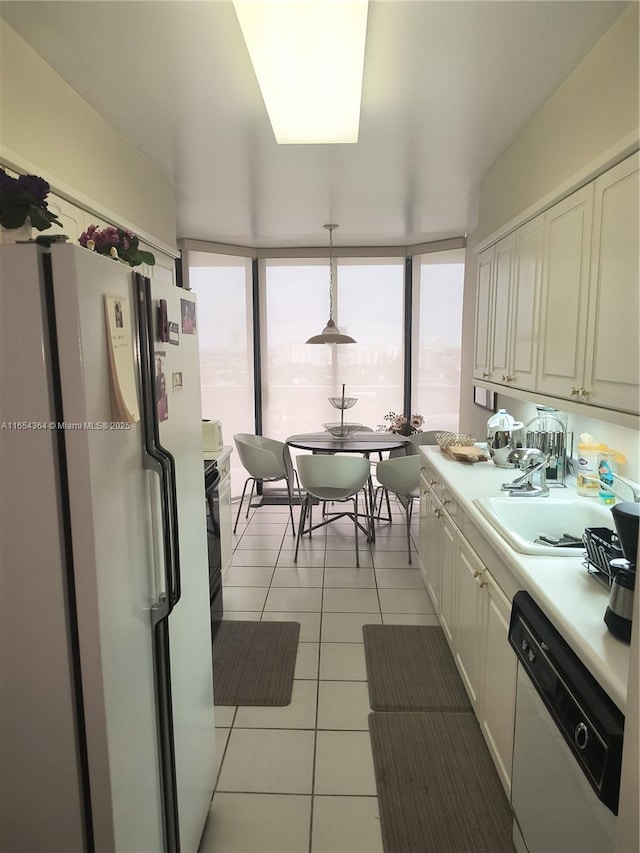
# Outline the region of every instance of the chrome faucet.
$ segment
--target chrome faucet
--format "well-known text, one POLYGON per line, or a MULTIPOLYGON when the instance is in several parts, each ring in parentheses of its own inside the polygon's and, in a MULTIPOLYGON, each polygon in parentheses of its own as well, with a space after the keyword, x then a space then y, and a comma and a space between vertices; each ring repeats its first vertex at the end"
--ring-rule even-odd
POLYGON ((524 470, 524 473, 511 482, 502 484, 501 489, 509 492, 509 496, 533 497, 537 496, 542 497, 549 495, 549 489, 546 482, 546 471, 550 458, 537 448, 527 448, 511 452, 519 458, 515 459, 524 470), (538 483, 534 483, 534 478, 537 474, 538 483))
MULTIPOLYGON (((628 496, 621 494, 619 490, 612 485, 601 478, 587 475, 581 475, 582 480, 590 482, 594 482, 600 484, 604 490, 611 492, 622 501, 628 501, 628 496)), ((640 484, 634 482, 613 472, 609 475, 624 485, 631 490, 634 502, 640 503, 640 484)))

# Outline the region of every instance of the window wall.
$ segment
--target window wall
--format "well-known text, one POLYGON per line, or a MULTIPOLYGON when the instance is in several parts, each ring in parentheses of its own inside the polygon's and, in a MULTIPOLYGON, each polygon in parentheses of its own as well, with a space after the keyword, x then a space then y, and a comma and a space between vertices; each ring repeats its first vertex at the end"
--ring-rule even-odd
POLYGON ((263 434, 283 441, 291 434, 322 430, 322 423, 331 419, 327 412, 327 398, 333 391, 332 347, 308 345, 304 343, 310 336, 321 331, 328 317, 328 262, 311 259, 290 261, 286 260, 265 261, 262 267, 264 288, 261 328, 263 419, 263 434))
MULTIPOLYGON (((254 410, 254 372, 253 368, 251 263, 249 259, 199 252, 189 252, 189 285, 197 295, 202 405, 203 419, 221 420, 225 445, 233 444, 233 434, 240 432, 255 433, 254 410)), ((244 472, 234 452, 231 458, 232 488, 234 494, 240 494, 244 480, 244 472)))
MULTIPOLYGON (((405 258, 334 258, 333 293, 333 317, 341 331, 354 337, 356 344, 335 346, 306 344, 305 340, 321 331, 329 316, 329 258, 266 258, 258 263, 257 310, 259 329, 254 329, 252 261, 246 258, 188 250, 189 284, 198 297, 203 417, 222 421, 225 444, 231 444, 234 432, 257 432, 281 440, 294 433, 319 431, 325 423, 339 420, 340 411, 331 407, 328 397, 340 394, 344 383, 346 395, 358 398, 356 405, 345 413, 345 419, 373 428, 386 427, 384 416, 390 411, 402 413, 406 405, 425 418, 424 429, 458 430, 459 416, 464 249, 414 256, 410 329, 405 328, 405 258), (257 381, 263 406, 256 423, 254 397, 257 381), (405 350, 411 351, 411 377, 405 377, 405 350), (261 344, 257 361, 253 351, 254 331, 261 344)), ((234 452, 232 456, 233 493, 239 496, 245 475, 234 452)))
POLYGON ((464 281, 464 249, 422 255, 414 260, 414 273, 418 277, 414 285, 413 306, 413 368, 412 413, 422 414, 425 419, 423 429, 439 429, 457 432, 459 425, 463 287, 464 281))
POLYGON ((340 328, 353 336, 357 343, 353 345, 336 347, 338 383, 346 382, 346 394, 359 398, 357 404, 348 411, 348 419, 376 428, 384 423, 384 415, 391 410, 399 413, 403 407, 403 365, 404 261, 400 259, 386 259, 379 261, 373 259, 366 262, 359 260, 341 260, 338 264, 338 283, 340 328))
POLYGON ((329 317, 329 277, 328 260, 306 260, 302 262, 266 261, 264 274, 265 290, 262 342, 263 414, 264 434, 282 440, 294 433, 319 431, 325 423, 339 420, 340 412, 329 404, 328 397, 340 395, 344 383, 346 395, 358 397, 357 404, 346 412, 345 419, 376 428, 390 408, 400 411, 402 407, 403 361, 403 260, 392 260, 360 262, 353 260, 338 260, 332 314, 341 331, 355 338, 357 344, 337 346, 308 345, 303 342, 321 331, 329 317))

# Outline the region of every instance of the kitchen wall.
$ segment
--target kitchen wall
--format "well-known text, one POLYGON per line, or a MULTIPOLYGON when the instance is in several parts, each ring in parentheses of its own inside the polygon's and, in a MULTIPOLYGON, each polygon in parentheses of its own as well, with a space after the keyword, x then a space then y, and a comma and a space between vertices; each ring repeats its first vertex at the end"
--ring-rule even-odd
POLYGON ((614 156, 619 145, 638 143, 639 58, 639 3, 632 2, 584 59, 491 167, 482 180, 480 191, 479 225, 473 239, 476 244, 545 197, 556 193, 557 189, 586 176, 609 155, 614 156))
MULTIPOLYGON (((637 430, 627 428, 600 421, 596 419, 577 415, 569 413, 567 423, 568 430, 574 433, 573 455, 577 457, 577 449, 580 434, 587 432, 600 442, 606 444, 609 448, 620 451, 627 459, 627 463, 619 468, 619 473, 640 483, 640 435, 637 430)), ((517 420, 526 423, 537 414, 535 404, 510 398, 504 395, 498 395, 498 406, 504 408, 517 420)), ((562 404, 559 400, 557 407, 562 412, 562 404)), ((629 493, 629 500, 633 499, 629 493)))
POLYGON ((148 242, 149 236, 175 249, 176 229, 173 181, 150 163, 85 101, 4 21, 0 19, 0 101, 2 108, 0 127, 0 156, 5 164, 40 175, 45 178, 59 195, 70 197, 109 220, 121 221, 126 215, 126 223, 148 242))
MULTIPOLYGON (((475 312, 475 296, 477 259, 474 250, 481 242, 511 223, 516 224, 529 213, 534 214, 611 162, 619 160, 639 147, 639 4, 633 2, 619 17, 575 70, 556 91, 487 172, 481 184, 477 228, 468 238, 466 253, 460 428, 482 439, 486 427, 487 413, 473 404, 472 368, 475 312)), ((628 471, 638 473, 638 434, 632 430, 615 431, 610 425, 602 425, 596 422, 587 430, 595 434, 611 436, 611 444, 617 441, 630 460, 628 471)), ((510 410, 510 400, 503 398, 503 405, 510 410)))

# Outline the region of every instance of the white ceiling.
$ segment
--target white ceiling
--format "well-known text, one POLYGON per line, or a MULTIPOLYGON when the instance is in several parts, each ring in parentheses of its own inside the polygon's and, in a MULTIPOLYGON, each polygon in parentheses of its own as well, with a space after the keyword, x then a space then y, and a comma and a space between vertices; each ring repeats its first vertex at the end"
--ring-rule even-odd
POLYGON ((176 189, 178 236, 260 247, 326 245, 325 222, 339 222, 335 245, 408 245, 461 235, 475 228, 480 178, 628 4, 610 0, 370 0, 359 143, 352 145, 276 145, 232 6, 227 0, 132 0, 107 2, 84 0, 2 0, 0 14, 75 89, 154 164, 173 178, 176 189))

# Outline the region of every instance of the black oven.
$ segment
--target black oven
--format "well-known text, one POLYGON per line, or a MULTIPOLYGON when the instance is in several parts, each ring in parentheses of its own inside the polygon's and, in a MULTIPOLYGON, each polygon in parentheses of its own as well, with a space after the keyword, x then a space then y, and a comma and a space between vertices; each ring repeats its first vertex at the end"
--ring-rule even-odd
POLYGON ((214 637, 222 619, 223 613, 222 570, 220 525, 219 488, 220 476, 216 462, 212 460, 205 460, 204 466, 207 540, 209 575, 210 603, 212 633, 214 637))

